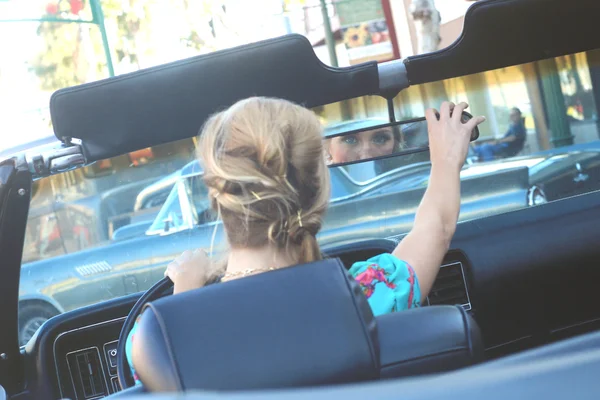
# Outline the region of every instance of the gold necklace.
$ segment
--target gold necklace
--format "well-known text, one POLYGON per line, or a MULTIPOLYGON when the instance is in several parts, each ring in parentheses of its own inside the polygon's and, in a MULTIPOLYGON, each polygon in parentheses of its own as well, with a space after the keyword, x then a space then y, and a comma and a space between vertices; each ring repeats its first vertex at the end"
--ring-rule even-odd
POLYGON ((254 274, 258 272, 266 272, 274 270, 276 268, 257 268, 255 269, 249 269, 241 271, 237 271, 228 273, 225 274, 222 279, 224 280, 235 277, 239 277, 239 276, 243 277, 254 274))

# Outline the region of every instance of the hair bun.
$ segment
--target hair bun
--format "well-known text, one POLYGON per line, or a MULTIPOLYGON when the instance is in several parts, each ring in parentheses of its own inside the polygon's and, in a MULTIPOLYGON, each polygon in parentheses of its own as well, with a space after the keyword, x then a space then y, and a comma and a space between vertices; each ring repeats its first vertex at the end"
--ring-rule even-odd
POLYGON ((319 230, 321 226, 321 220, 320 216, 316 216, 304 215, 300 210, 294 215, 290 216, 288 224, 289 228, 288 233, 290 240, 295 243, 300 243, 305 235, 307 234, 315 236, 319 230))
POLYGON ((312 261, 320 255, 315 237, 321 226, 321 221, 329 201, 329 175, 323 156, 321 125, 313 113, 307 109, 284 100, 255 97, 238 102, 227 110, 210 118, 203 128, 198 145, 198 153, 204 168, 204 179, 212 195, 221 194, 211 203, 219 208, 230 246, 257 248, 271 243, 287 251, 299 262, 312 261))

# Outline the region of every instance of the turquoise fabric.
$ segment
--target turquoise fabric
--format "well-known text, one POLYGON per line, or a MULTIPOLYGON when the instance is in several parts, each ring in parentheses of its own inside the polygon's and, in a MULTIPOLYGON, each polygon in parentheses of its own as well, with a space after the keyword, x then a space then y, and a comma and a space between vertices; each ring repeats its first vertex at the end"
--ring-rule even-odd
POLYGON ((133 367, 132 352, 132 346, 134 338, 135 331, 137 330, 138 324, 141 317, 141 313, 137 318, 132 329, 131 330, 127 338, 126 343, 125 349, 127 361, 130 368, 131 373, 137 386, 141 384, 141 383, 133 367))
MULTIPOLYGON (((355 263, 350 269, 350 274, 359 282, 373 312, 376 316, 392 312, 400 311, 420 306, 421 292, 415 272, 409 264, 388 253, 383 253, 368 260, 355 263)), ((126 356, 133 376, 137 385, 141 384, 133 368, 132 355, 132 345, 140 316, 129 334, 126 343, 126 356)))
POLYGON ((416 275, 412 267, 392 254, 384 253, 365 261, 355 263, 350 269, 350 273, 360 284, 375 316, 393 312, 400 311, 420 306, 421 293, 416 275))

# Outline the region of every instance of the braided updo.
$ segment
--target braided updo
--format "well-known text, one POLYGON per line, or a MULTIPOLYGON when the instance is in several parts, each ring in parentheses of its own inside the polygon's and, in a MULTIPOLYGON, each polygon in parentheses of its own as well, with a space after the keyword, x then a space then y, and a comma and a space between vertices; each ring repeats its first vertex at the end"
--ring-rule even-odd
POLYGON ((234 248, 258 248, 271 243, 284 250, 300 264, 321 259, 316 236, 322 225, 322 219, 329 201, 329 174, 324 160, 320 122, 310 110, 284 100, 258 97, 252 97, 238 102, 226 110, 211 117, 204 126, 199 138, 198 155, 205 172, 204 177, 214 209, 220 212, 230 246, 234 248))

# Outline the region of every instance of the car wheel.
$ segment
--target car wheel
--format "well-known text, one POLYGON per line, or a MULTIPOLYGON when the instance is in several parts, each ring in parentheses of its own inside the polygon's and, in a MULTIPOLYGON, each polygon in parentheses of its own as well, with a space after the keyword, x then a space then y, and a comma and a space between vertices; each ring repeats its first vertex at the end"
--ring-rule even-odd
POLYGON ((19 307, 19 342, 20 346, 24 346, 33 336, 45 321, 58 314, 58 313, 52 306, 43 304, 30 304, 19 307))

